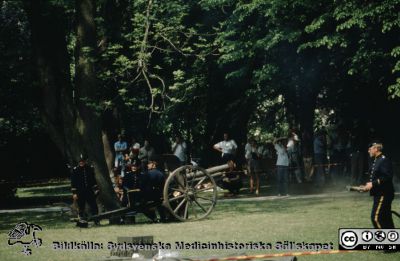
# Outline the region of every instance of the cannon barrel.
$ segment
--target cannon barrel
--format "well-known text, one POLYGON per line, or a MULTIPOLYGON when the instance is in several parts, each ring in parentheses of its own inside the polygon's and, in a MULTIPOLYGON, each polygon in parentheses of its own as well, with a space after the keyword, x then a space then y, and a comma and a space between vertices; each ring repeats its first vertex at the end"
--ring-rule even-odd
POLYGON ((229 169, 229 165, 228 164, 224 164, 222 165, 221 165, 213 167, 206 169, 206 171, 210 174, 212 174, 216 172, 220 172, 224 170, 229 169))
MULTIPOLYGON (((210 176, 215 177, 219 176, 223 174, 225 170, 229 169, 231 167, 227 164, 222 164, 224 165, 221 165, 213 167, 204 170, 210 175, 210 176)), ((194 173, 192 172, 190 172, 185 174, 188 179, 196 178, 194 179, 196 180, 205 176, 203 173, 199 172, 194 173)))

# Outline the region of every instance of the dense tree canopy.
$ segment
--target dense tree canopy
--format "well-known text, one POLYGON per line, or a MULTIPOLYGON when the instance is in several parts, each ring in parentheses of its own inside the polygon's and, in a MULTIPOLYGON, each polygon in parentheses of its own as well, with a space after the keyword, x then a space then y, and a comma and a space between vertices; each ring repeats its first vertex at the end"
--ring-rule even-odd
MULTIPOLYGON (((58 154, 67 162, 73 163, 81 151, 87 151, 93 158, 98 176, 105 188, 112 158, 111 145, 119 131, 141 140, 147 136, 154 142, 160 152, 168 152, 171 139, 179 132, 191 145, 191 153, 211 164, 217 155, 209 152, 212 144, 220 139, 224 131, 229 131, 239 144, 243 144, 250 132, 264 138, 285 134, 290 126, 311 133, 318 127, 338 125, 357 132, 373 129, 377 137, 391 143, 398 140, 391 121, 381 117, 389 112, 399 112, 400 80, 400 1, 331 0, 318 2, 310 0, 239 0, 166 1, 156 0, 106 0, 96 1, 88 0, 16 1, 0 0, 0 80, 1 84, 0 145, 5 156, 16 152, 12 145, 18 140, 27 141, 37 134, 48 134, 50 138, 42 142, 57 145, 58 154)), ((305 140, 302 146, 310 146, 310 140, 305 140)))

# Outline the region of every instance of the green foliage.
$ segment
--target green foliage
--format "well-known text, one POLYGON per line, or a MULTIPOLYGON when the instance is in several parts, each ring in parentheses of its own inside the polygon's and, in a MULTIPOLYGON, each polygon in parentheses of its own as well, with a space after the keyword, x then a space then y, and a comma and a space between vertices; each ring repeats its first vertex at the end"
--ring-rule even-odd
POLYGON ((377 64, 388 64, 381 73, 390 76, 381 84, 387 87, 391 97, 396 97, 398 93, 398 69, 397 65, 399 60, 396 49, 398 42, 392 40, 399 39, 398 35, 400 27, 399 11, 400 5, 400 1, 376 1, 368 2, 361 0, 348 0, 346 1, 329 1, 328 8, 309 25, 305 28, 307 33, 312 37, 309 41, 304 43, 300 46, 299 51, 307 49, 324 47, 331 50, 332 54, 339 53, 347 58, 344 60, 340 61, 345 67, 349 75, 356 75, 365 83, 372 83, 377 76, 370 76, 377 71, 377 64), (397 79, 395 83, 391 82, 390 69, 397 79))
MULTIPOLYGON (((99 71, 98 75, 104 92, 104 101, 100 104, 106 109, 118 108, 122 115, 122 127, 130 132, 145 132, 149 126, 152 133, 157 133, 172 137, 174 133, 181 132, 185 138, 190 138, 204 134, 204 114, 201 109, 205 107, 205 97, 204 92, 207 87, 206 72, 207 65, 205 60, 213 53, 216 48, 213 40, 215 31, 212 27, 197 23, 192 17, 198 15, 192 11, 198 8, 196 1, 162 1, 136 0, 127 2, 125 7, 120 3, 115 3, 115 7, 120 13, 116 16, 124 18, 117 22, 115 19, 109 21, 106 15, 103 19, 97 19, 100 34, 99 38, 106 39, 101 52, 99 71), (193 106, 201 106, 199 110, 188 110, 184 109, 193 106), (109 32, 108 27, 118 29, 109 32), (190 119, 199 119, 189 124, 190 119)), ((103 6, 100 10, 107 7, 103 6)))
MULTIPOLYGON (((151 133, 171 137, 178 132, 191 142, 198 142, 196 148, 200 151, 214 141, 223 130, 232 129, 241 137, 246 136, 248 127, 251 134, 260 133, 267 138, 273 135, 283 135, 290 126, 302 126, 324 125, 321 114, 314 115, 315 111, 335 111, 335 117, 347 117, 351 126, 352 116, 351 112, 365 104, 354 103, 355 98, 367 102, 369 98, 378 95, 394 98, 400 96, 400 80, 399 11, 400 1, 330 0, 319 2, 311 0, 276 0, 272 1, 252 0, 205 0, 197 1, 167 0, 131 0, 127 1, 96 1, 96 23, 98 35, 97 50, 82 50, 95 62, 98 81, 98 92, 91 99, 83 98, 86 104, 99 113, 109 110, 116 111, 120 117, 120 126, 132 133, 151 133)), ((20 1, 2 1, 1 23, 4 24, 0 41, 1 61, 0 75, 2 84, 0 127, 1 132, 28 132, 38 117, 35 93, 36 87, 32 85, 31 66, 26 58, 31 56, 29 42, 29 29, 20 1), (15 109, 25 106, 27 110, 15 109)), ((65 10, 68 15, 66 39, 71 62, 70 69, 72 84, 75 76, 75 48, 76 34, 73 17, 75 7, 71 1, 53 0, 49 4, 65 10)))
POLYGON ((166 107, 165 101, 175 102, 180 100, 169 91, 170 87, 172 92, 176 91, 180 83, 174 81, 174 72, 183 70, 175 68, 181 59, 174 58, 178 55, 188 56, 194 51, 188 44, 191 32, 196 31, 190 27, 186 27, 183 23, 188 11, 188 5, 182 4, 178 1, 129 1, 128 19, 122 23, 130 23, 122 27, 120 34, 122 38, 117 43, 110 42, 102 54, 102 61, 105 65, 99 75, 110 92, 117 91, 116 94, 121 98, 125 105, 138 112, 144 108, 148 110, 166 107), (149 104, 149 99, 155 99, 155 104, 149 104))
MULTIPOLYGON (((107 98, 104 103, 109 107, 118 106, 122 111, 149 112, 162 113, 152 117, 154 124, 152 129, 156 132, 169 133, 185 130, 188 138, 192 131, 203 134, 200 130, 205 128, 200 124, 208 117, 205 108, 217 99, 207 99, 207 95, 219 96, 228 90, 241 97, 246 96, 256 108, 252 114, 251 125, 253 130, 262 128, 256 124, 267 115, 269 119, 265 131, 285 132, 286 125, 280 121, 296 125, 304 112, 300 109, 324 90, 328 95, 318 105, 328 109, 336 107, 340 99, 349 99, 348 92, 343 91, 340 86, 346 86, 356 78, 360 84, 371 84, 389 73, 398 73, 399 67, 396 61, 399 52, 396 43, 387 45, 387 40, 393 37, 398 30, 397 1, 386 1, 366 4, 360 0, 317 2, 309 0, 256 1, 204 0, 197 3, 190 1, 141 1, 128 2, 128 12, 122 15, 125 19, 120 26, 120 38, 114 42, 110 41, 102 55, 104 70, 99 74, 107 90, 114 98, 107 98), (211 92, 207 85, 213 84, 208 79, 210 62, 207 55, 215 55, 217 65, 226 81, 211 92), (272 102, 282 94, 286 103, 271 107, 259 106, 265 102, 272 102), (199 124, 193 125, 188 130, 186 121, 193 116, 199 118, 199 124), (182 109, 198 105, 197 115, 193 115, 182 109), (288 109, 282 114, 282 105, 288 109), (300 89, 305 95, 298 95, 300 89), (341 95, 329 96, 336 92, 341 95), (208 15, 206 20, 202 14, 208 15), (279 113, 286 116, 278 117, 279 113)), ((393 98, 397 94, 398 80, 393 83, 388 76, 386 80, 379 80, 379 86, 386 85, 393 98)), ((240 102, 233 100, 224 109, 232 109, 240 102)), ((100 27, 104 27, 107 21, 99 18, 100 27)), ((216 111, 222 111, 215 106, 216 111)))

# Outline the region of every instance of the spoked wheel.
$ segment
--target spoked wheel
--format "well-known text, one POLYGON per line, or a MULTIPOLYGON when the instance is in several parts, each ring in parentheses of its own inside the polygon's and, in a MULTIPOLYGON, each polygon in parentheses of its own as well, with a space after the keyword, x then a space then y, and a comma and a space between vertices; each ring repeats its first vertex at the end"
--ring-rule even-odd
POLYGON ((217 187, 213 177, 210 176, 207 171, 199 167, 188 165, 179 168, 172 172, 166 181, 164 188, 164 206, 169 209, 170 213, 176 218, 181 221, 190 221, 203 219, 211 213, 216 203, 217 197, 217 187))

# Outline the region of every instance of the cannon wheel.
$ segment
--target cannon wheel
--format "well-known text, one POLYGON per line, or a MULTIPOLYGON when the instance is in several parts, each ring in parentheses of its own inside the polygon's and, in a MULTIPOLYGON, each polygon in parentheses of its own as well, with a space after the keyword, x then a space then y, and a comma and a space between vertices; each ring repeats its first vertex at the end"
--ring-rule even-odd
POLYGON ((212 176, 204 169, 196 166, 188 165, 180 167, 171 173, 166 181, 164 188, 164 205, 174 217, 181 221, 191 221, 203 219, 209 215, 215 206, 217 199, 217 186, 212 176))

